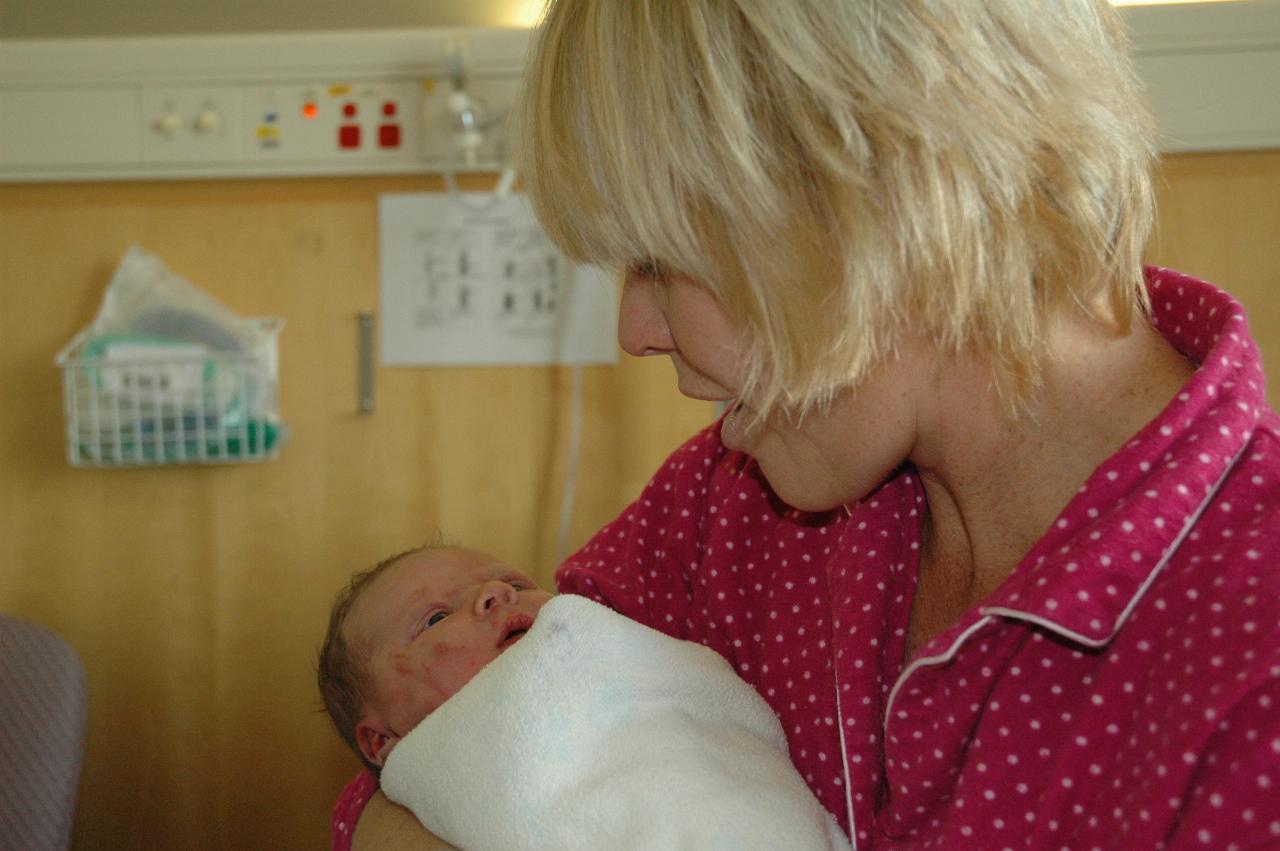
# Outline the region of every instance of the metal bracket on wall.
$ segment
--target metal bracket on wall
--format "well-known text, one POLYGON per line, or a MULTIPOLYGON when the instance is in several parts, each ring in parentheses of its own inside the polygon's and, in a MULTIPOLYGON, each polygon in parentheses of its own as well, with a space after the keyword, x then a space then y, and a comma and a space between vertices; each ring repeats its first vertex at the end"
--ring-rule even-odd
POLYGON ((358 407, 362 414, 372 413, 374 409, 374 370, 373 357, 374 313, 362 310, 357 316, 358 322, 358 341, 357 345, 358 373, 358 407))

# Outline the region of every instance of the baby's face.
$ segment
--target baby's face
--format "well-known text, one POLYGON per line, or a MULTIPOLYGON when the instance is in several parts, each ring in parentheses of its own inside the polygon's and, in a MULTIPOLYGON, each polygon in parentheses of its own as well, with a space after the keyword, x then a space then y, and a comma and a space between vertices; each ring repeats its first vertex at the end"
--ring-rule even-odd
POLYGON ((356 735, 363 751, 378 765, 398 740, 524 635, 551 594, 541 590, 527 575, 489 555, 466 549, 439 549, 408 555, 378 576, 365 590, 349 614, 346 632, 353 646, 369 648, 372 698, 356 735))

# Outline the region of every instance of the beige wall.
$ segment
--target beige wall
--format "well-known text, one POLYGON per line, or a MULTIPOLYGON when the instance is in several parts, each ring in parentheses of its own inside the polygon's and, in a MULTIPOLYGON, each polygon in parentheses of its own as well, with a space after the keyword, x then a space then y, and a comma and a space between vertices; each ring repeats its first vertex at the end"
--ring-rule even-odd
MULTIPOLYGON (((376 199, 379 192, 439 188, 431 180, 337 180, 0 187, 0 440, 0 609, 43 622, 65 636, 85 660, 90 686, 90 725, 75 844, 78 849, 272 849, 325 847, 328 808, 355 766, 318 714, 312 666, 331 597, 352 571, 440 531, 528 567, 550 588, 568 413, 569 373, 560 369, 380 369, 375 414, 357 415, 355 378, 356 312, 377 307, 376 199), (281 408, 295 435, 276 462, 249 466, 107 471, 69 469, 61 438, 60 385, 51 357, 93 314, 119 254, 136 240, 244 315, 280 315, 288 320, 281 338, 281 408)), ((629 360, 585 371, 584 428, 574 539, 577 543, 621 508, 665 454, 712 415, 711 406, 678 397, 666 362, 629 360)))
MULTIPOLYGON (((376 199, 379 192, 439 188, 428 178, 187 183, 0 186, 0 577, 0 610, 39 620, 64 634, 84 659, 90 682, 90 727, 74 847, 78 849, 276 849, 325 847, 329 806, 355 765, 317 714, 312 665, 330 597, 351 571, 436 530, 533 568, 545 583, 552 567, 569 384, 563 369, 381 369, 376 413, 364 418, 355 413, 355 313, 377 306, 376 199), (92 316, 116 259, 135 240, 244 314, 274 314, 289 320, 281 339, 281 407, 295 435, 276 462, 252 466, 109 471, 70 470, 62 446, 59 378, 52 356, 92 316)), ((1212 278, 1245 300, 1273 376, 1280 375, 1280 301, 1275 295, 1280 245, 1280 153, 1179 157, 1167 163, 1161 187, 1163 218, 1152 259, 1212 278)), ((665 453, 711 416, 710 406, 677 397, 666 362, 625 359, 618 367, 587 369, 582 469, 573 538, 577 543, 633 497, 665 453)))
POLYGON ((1158 188, 1161 223, 1150 252, 1153 261, 1209 279, 1237 296, 1248 310, 1250 324, 1259 342, 1269 382, 1269 399, 1273 407, 1280 407, 1280 151, 1183 155, 1167 159, 1158 188))

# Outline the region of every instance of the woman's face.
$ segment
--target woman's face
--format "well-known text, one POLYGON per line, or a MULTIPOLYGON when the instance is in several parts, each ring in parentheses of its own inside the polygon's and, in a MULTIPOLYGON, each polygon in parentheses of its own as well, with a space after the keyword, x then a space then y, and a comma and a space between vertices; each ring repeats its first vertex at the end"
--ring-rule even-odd
POLYGON ((760 422, 754 415, 751 399, 739 397, 749 345, 746 330, 729 317, 713 294, 690 278, 676 274, 658 274, 652 267, 636 266, 626 271, 621 303, 618 336, 623 349, 634 356, 667 355, 673 360, 680 392, 694 399, 736 402, 736 410, 722 426, 721 437, 727 447, 753 456, 778 496, 796 508, 814 511, 828 510, 863 497, 910 454, 915 434, 914 402, 928 369, 918 356, 900 356, 877 367, 857 388, 841 392, 827 409, 812 412, 798 421, 779 410, 760 422))
POLYGON ((620 307, 618 335, 620 346, 633 356, 668 355, 675 366, 679 391, 690 398, 711 401, 728 401, 736 398, 736 387, 740 386, 743 362, 748 346, 746 336, 727 315, 712 292, 685 276, 658 272, 651 266, 627 268, 620 307))

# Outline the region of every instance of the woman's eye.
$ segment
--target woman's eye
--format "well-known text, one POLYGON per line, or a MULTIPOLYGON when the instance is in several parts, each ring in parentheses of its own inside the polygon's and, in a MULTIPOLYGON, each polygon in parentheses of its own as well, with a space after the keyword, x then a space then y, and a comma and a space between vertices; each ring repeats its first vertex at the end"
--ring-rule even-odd
POLYGON ((424 626, 428 628, 441 621, 448 616, 449 612, 442 610, 431 613, 427 619, 424 626))
POLYGON ((628 267, 628 273, 635 277, 650 280, 661 280, 665 276, 665 272, 661 264, 654 260, 636 262, 628 267))

